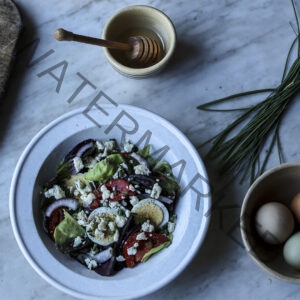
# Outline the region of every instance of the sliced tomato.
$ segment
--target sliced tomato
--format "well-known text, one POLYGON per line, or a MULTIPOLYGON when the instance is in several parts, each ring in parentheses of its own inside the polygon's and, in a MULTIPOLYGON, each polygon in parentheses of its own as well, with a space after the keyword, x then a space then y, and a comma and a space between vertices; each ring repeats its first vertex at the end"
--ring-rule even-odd
POLYGON ((48 231, 51 237, 53 238, 54 231, 57 225, 63 220, 64 216, 63 209, 67 208, 63 206, 55 209, 51 214, 48 221, 48 231))
POLYGON ((145 254, 151 250, 153 248, 155 248, 164 243, 169 241, 169 238, 164 235, 157 233, 155 233, 145 232, 145 236, 147 237, 147 240, 136 240, 137 235, 142 232, 136 232, 132 234, 128 237, 128 238, 124 244, 123 253, 127 267, 130 268, 134 267, 137 263, 141 261, 145 254), (137 254, 133 255, 128 254, 128 249, 135 246, 133 245, 138 242, 138 247, 136 247, 136 253, 137 254))
MULTIPOLYGON (((135 195, 137 193, 136 192, 129 189, 130 184, 131 183, 126 180, 122 179, 113 179, 104 184, 108 190, 112 193, 113 193, 114 197, 108 199, 111 201, 119 201, 129 196, 135 195)), ((99 191, 101 191, 101 185, 99 188, 99 191)))
POLYGON ((100 205, 100 203, 98 199, 94 199, 91 203, 90 205, 90 209, 93 210, 99 207, 100 205))

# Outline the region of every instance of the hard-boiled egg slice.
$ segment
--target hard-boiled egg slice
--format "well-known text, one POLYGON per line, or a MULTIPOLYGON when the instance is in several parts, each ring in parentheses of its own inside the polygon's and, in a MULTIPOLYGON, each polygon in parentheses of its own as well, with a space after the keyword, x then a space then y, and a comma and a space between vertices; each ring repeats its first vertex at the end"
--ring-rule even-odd
POLYGON ((116 223, 116 219, 118 215, 118 211, 115 209, 107 207, 101 207, 96 209, 89 215, 88 219, 88 223, 86 227, 86 232, 88 236, 93 242, 103 246, 106 246, 111 244, 119 239, 119 232, 118 227, 116 223))
POLYGON ((145 221, 146 219, 150 219, 151 223, 152 223, 158 227, 162 227, 163 226, 168 222, 169 218, 169 213, 166 207, 159 201, 151 198, 147 198, 140 201, 136 204, 133 207, 131 211, 135 216, 135 220, 137 223, 141 223, 145 221))

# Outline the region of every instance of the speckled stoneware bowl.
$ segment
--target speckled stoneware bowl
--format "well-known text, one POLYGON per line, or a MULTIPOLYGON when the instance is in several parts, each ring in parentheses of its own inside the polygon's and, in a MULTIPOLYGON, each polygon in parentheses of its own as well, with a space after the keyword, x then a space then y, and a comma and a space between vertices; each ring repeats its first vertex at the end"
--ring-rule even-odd
POLYGON ((100 104, 96 107, 79 108, 62 116, 48 125, 35 136, 25 149, 17 164, 12 181, 10 195, 10 217, 15 236, 22 253, 36 272, 55 287, 75 297, 82 299, 134 299, 153 292, 167 284, 177 276, 191 261, 204 241, 209 224, 210 217, 205 215, 211 205, 210 189, 204 165, 197 151, 187 138, 175 127, 171 123, 159 116, 147 110, 128 105, 109 105, 100 104), (175 210, 177 217, 173 240, 170 246, 149 259, 146 263, 142 263, 131 269, 127 267, 112 277, 103 277, 88 269, 70 257, 58 251, 53 242, 43 229, 43 219, 40 207, 40 194, 43 184, 55 175, 56 167, 63 158, 76 144, 85 139, 92 138, 104 141, 114 137, 119 143, 124 135, 134 143, 141 141, 142 148, 145 143, 150 143, 153 152, 158 150, 158 155, 163 154, 163 158, 171 164, 182 188, 175 210))
POLYGON ((160 61, 153 65, 148 67, 135 67, 125 61, 119 56, 117 51, 105 48, 104 49, 105 54, 110 64, 119 72, 127 77, 136 78, 142 78, 150 76, 159 72, 166 66, 175 50, 176 42, 176 32, 172 21, 161 11, 153 7, 142 5, 136 5, 127 7, 119 11, 110 18, 106 24, 103 31, 102 37, 103 39, 126 42, 126 37, 130 36, 143 35, 159 40, 162 44, 165 52, 164 56, 160 61))
MULTIPOLYGON (((275 201, 284 203, 288 206, 295 195, 300 192, 300 162, 282 164, 269 170, 259 177, 252 185, 248 191, 244 199, 241 211, 240 224, 242 238, 246 251, 258 266, 268 273, 279 279, 297 283, 300 283, 300 271, 293 268, 284 261, 283 254, 283 245, 271 245, 264 242, 257 234, 255 226, 255 216, 259 207, 266 203, 275 201)), ((299 224, 295 227, 295 231, 300 231, 299 224)))

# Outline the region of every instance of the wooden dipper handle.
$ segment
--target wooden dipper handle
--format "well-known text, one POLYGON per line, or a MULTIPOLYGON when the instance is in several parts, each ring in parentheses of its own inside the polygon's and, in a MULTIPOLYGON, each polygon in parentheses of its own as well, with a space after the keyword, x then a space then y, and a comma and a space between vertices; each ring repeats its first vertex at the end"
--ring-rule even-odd
POLYGON ((54 36, 58 41, 73 41, 82 43, 95 45, 105 47, 107 48, 121 50, 126 51, 130 51, 132 50, 132 46, 128 44, 112 41, 95 38, 81 35, 75 34, 69 31, 60 28, 55 31, 54 36))

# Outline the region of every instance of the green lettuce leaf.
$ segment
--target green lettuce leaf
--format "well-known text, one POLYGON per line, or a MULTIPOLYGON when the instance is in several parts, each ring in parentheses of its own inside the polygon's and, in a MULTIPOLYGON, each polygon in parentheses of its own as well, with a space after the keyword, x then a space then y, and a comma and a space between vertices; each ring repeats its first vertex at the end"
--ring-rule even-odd
POLYGON ((150 151, 151 145, 149 144, 142 149, 141 149, 136 153, 138 153, 146 159, 150 165, 153 172, 157 174, 162 175, 160 179, 160 183, 159 183, 163 190, 163 195, 171 196, 175 196, 180 189, 180 186, 175 179, 173 173, 171 165, 168 162, 164 161, 159 161, 150 155, 150 151))
POLYGON ((173 173, 172 169, 169 163, 165 161, 159 161, 153 168, 153 172, 162 175, 160 179, 160 183, 159 183, 163 190, 164 194, 169 195, 174 195, 180 190, 180 186, 175 179, 173 173))
POLYGON ((117 170, 120 164, 124 161, 122 156, 119 154, 111 154, 106 158, 100 161, 91 169, 87 172, 83 174, 83 176, 86 180, 93 181, 97 181, 106 182, 110 179, 111 179, 117 170))
POLYGON ((160 161, 158 162, 157 162, 155 166, 153 168, 153 172, 155 172, 163 174, 166 176, 173 176, 172 168, 171 167, 169 163, 165 161, 160 161))
POLYGON ((84 238, 85 232, 85 231, 69 213, 65 210, 64 211, 64 218, 56 227, 54 231, 54 239, 56 244, 58 248, 64 252, 64 249, 67 249, 74 239, 79 236, 84 238))
POLYGON ((141 149, 136 152, 145 158, 147 158, 149 155, 151 146, 149 143, 148 145, 141 149))

